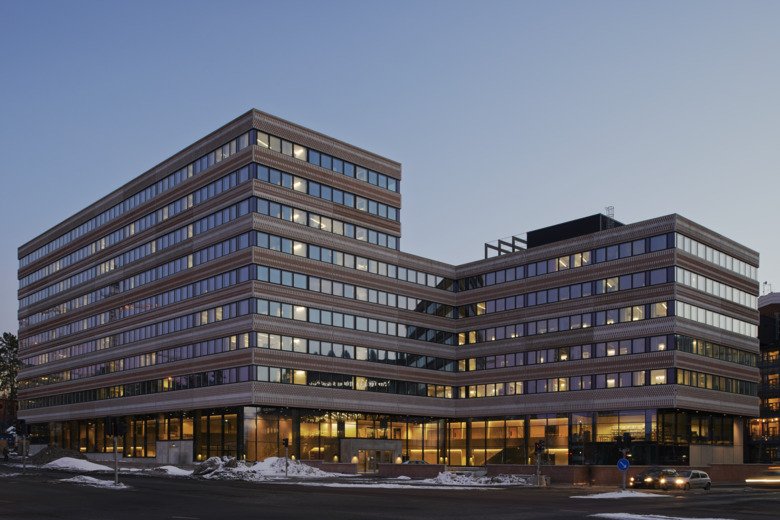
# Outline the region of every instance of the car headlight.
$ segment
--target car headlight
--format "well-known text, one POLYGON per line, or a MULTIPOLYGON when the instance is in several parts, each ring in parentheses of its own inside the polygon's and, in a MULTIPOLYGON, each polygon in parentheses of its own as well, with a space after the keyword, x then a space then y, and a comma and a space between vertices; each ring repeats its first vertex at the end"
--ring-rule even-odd
POLYGON ((660 480, 659 478, 659 482, 662 484, 665 484, 666 483, 666 479, 665 478, 661 478, 660 480))
POLYGON ((684 484, 684 480, 679 478, 675 480, 675 482, 677 485, 681 485, 684 484))
POLYGON ((645 483, 649 483, 652 482, 653 479, 650 477, 646 477, 644 480, 645 483))
POLYGON ((632 483, 636 480, 634 479, 636 478, 632 477, 629 479, 632 483))

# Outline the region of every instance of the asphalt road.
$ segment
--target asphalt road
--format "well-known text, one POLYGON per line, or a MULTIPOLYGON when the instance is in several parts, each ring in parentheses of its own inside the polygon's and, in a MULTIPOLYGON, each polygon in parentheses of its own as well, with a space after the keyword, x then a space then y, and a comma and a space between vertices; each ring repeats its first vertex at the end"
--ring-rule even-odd
MULTIPOLYGON (((176 478, 141 475, 122 475, 122 481, 131 487, 125 490, 101 489, 60 482, 74 473, 36 470, 13 476, 8 475, 9 471, 18 472, 17 468, 0 468, 0 519, 156 520, 267 519, 466 519, 581 519, 597 513, 618 513, 649 514, 688 518, 725 518, 739 520, 780 519, 780 491, 748 490, 744 488, 715 488, 711 491, 669 492, 666 498, 605 500, 571 499, 573 495, 610 491, 614 488, 575 488, 564 486, 545 489, 513 488, 471 490, 352 488, 230 481, 207 481, 190 478, 176 478)), ((99 479, 110 479, 109 475, 99 475, 99 479)))

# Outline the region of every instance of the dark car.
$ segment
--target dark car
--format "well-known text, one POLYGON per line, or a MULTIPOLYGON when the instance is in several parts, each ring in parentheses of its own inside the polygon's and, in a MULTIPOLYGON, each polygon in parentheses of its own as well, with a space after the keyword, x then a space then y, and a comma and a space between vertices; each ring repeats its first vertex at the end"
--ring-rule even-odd
POLYGON ((675 479, 678 475, 676 470, 669 468, 652 468, 641 473, 629 479, 629 486, 635 488, 667 489, 674 486, 675 479))

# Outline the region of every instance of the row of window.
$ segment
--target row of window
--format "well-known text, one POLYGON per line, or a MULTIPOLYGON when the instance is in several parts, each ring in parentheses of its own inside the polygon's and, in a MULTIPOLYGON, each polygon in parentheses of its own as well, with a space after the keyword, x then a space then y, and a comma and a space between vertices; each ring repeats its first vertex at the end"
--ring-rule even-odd
POLYGON ((130 383, 74 392, 55 394, 34 398, 19 400, 20 409, 32 409, 45 407, 69 405, 118 398, 154 394, 171 391, 191 389, 250 381, 257 379, 252 366, 236 367, 165 378, 130 383))
POLYGON ((121 305, 103 312, 74 321, 24 339, 25 345, 34 345, 61 337, 75 334, 121 320, 182 302, 250 280, 250 266, 240 268, 216 275, 161 293, 139 300, 121 305))
POLYGON ((458 398, 463 399, 616 388, 634 387, 652 385, 677 384, 736 394, 753 396, 757 395, 757 383, 681 369, 659 369, 555 378, 474 385, 458 387, 336 373, 303 370, 257 365, 252 365, 163 378, 89 390, 40 397, 20 401, 20 409, 26 409, 73 404, 116 398, 136 396, 251 381, 299 385, 447 399, 458 398))
POLYGON ((321 167, 328 170, 395 192, 400 191, 400 181, 392 177, 368 169, 329 155, 257 130, 256 144, 283 154, 321 167))
POLYGON ((487 356, 459 360, 458 372, 488 370, 527 365, 574 361, 585 359, 608 357, 651 352, 658 352, 673 348, 670 338, 664 335, 650 337, 620 340, 547 349, 487 356))
POLYGON ((459 387, 459 398, 471 398, 494 397, 509 395, 531 394, 631 387, 654 385, 674 384, 676 372, 676 384, 710 389, 735 394, 757 396, 757 384, 747 381, 687 370, 670 368, 614 373, 600 374, 499 383, 492 383, 459 387))
POLYGON ((457 344, 462 345, 473 344, 491 341, 571 330, 658 318, 674 315, 673 302, 665 302, 637 305, 601 311, 578 314, 490 328, 462 332, 458 333, 457 344))
MULTIPOLYGON (((234 335, 117 359, 26 379, 19 382, 20 388, 28 388, 98 376, 106 374, 186 360, 250 347, 348 359, 439 371, 455 372, 458 364, 455 360, 369 347, 365 347, 258 332, 234 335)), ((29 367, 37 365, 25 361, 24 366, 29 367)))
POLYGON ((194 343, 121 358, 22 380, 19 381, 19 388, 30 388, 100 376, 108 374, 180 361, 242 349, 248 348, 251 341, 256 346, 255 334, 243 333, 194 343))
POLYGON ((397 250, 400 246, 400 239, 396 236, 374 230, 333 218, 324 216, 316 213, 261 198, 254 198, 256 208, 252 209, 261 214, 291 222, 312 228, 376 245, 397 250))
POLYGON ((457 317, 469 317, 552 303, 607 293, 633 289, 661 284, 674 281, 672 268, 661 268, 652 270, 618 276, 559 287, 471 304, 459 307, 457 317))
POLYGON ((249 232, 223 241, 201 249, 189 255, 183 256, 144 271, 63 303, 59 305, 23 319, 27 323, 38 323, 97 302, 109 297, 117 295, 162 279, 209 262, 235 252, 249 247, 251 238, 255 234, 249 232))
POLYGON ((249 213, 254 199, 247 199, 200 218, 189 224, 180 227, 159 237, 77 273, 56 283, 47 286, 20 299, 20 309, 22 309, 91 280, 161 251, 228 222, 249 213))
POLYGON ((250 314, 250 305, 253 301, 251 298, 230 303, 170 319, 87 341, 73 346, 62 348, 59 352, 67 351, 71 357, 105 349, 112 348, 186 330, 211 323, 250 314))
POLYGON ((430 287, 436 287, 437 283, 441 282, 442 278, 434 275, 363 257, 329 248, 294 240, 276 235, 261 232, 257 232, 257 247, 276 251, 291 255, 305 257, 311 260, 371 273, 377 275, 430 287))
POLYGON ((687 252, 709 262, 756 281, 758 280, 757 273, 757 268, 747 263, 722 252, 679 233, 675 233, 675 244, 676 248, 687 252))
POLYGON ((253 163, 253 167, 257 168, 256 178, 264 182, 307 194, 330 202, 352 208, 387 219, 395 221, 400 221, 399 209, 392 206, 356 195, 352 193, 297 176, 263 165, 253 163))
POLYGON ((486 370, 518 366, 570 361, 663 351, 675 349, 729 362, 755 367, 757 362, 757 354, 680 335, 672 336, 663 335, 650 337, 629 339, 554 348, 541 350, 503 354, 458 360, 458 372, 486 370))
POLYGON ((460 399, 467 398, 500 397, 500 396, 574 391, 597 389, 633 387, 652 385, 667 384, 667 374, 675 369, 655 369, 629 372, 600 374, 543 379, 498 383, 493 383, 464 386, 459 388, 460 399))
MULTIPOLYGON (((160 222, 168 219, 184 210, 197 206, 243 183, 247 182, 250 178, 250 167, 246 166, 238 170, 230 173, 223 177, 200 188, 162 208, 150 214, 160 222)), ((130 224, 108 236, 100 239, 34 272, 20 280, 20 288, 76 263, 149 227, 145 220, 149 215, 138 221, 130 224), (120 232, 123 236, 117 241, 109 240, 109 237, 120 232), (143 226, 137 224, 142 221, 143 226)), ((125 254, 98 265, 100 270, 109 271, 123 264, 112 265, 129 253, 125 254)), ((162 239, 161 237, 154 241, 150 241, 146 245, 154 243, 162 239)))
POLYGON ((724 330, 752 338, 756 338, 758 334, 758 326, 745 321, 692 305, 686 302, 677 301, 677 316, 681 317, 724 330))
MULTIPOLYGON (((559 362, 657 352, 674 349, 755 367, 757 355, 684 336, 658 336, 597 343, 455 360, 410 353, 258 332, 240 334, 113 360, 23 380, 19 384, 20 388, 29 388, 190 359, 251 347, 354 360, 431 370, 451 372, 469 372, 559 362)), ((585 382, 580 377, 571 389, 591 389, 590 382, 585 382)), ((597 376, 596 388, 603 388, 597 376)), ((505 395, 500 393, 493 394, 489 392, 484 396, 505 395)), ((614 387, 608 381, 606 388, 614 387)), ((620 386, 627 386, 621 381, 620 386)))
POLYGON ((706 293, 753 309, 757 309, 757 296, 753 295, 720 282, 690 271, 680 267, 676 267, 676 281, 682 284, 706 293))
POLYGON ((677 350, 702 356, 753 367, 757 367, 758 358, 757 354, 699 339, 692 338, 685 336, 677 335, 675 338, 675 345, 677 350))
POLYGON ((79 237, 100 227, 116 218, 167 191, 245 148, 249 146, 250 134, 247 132, 162 179, 105 211, 20 259, 20 269, 69 243, 79 237))
POLYGON ((757 396, 758 387, 757 383, 689 370, 683 369, 676 369, 676 384, 737 394, 753 396, 757 396))
POLYGON ((451 289, 460 292, 499 284, 508 283, 513 281, 586 266, 662 250, 674 247, 671 233, 622 243, 545 260, 530 263, 519 266, 464 278, 455 281, 451 289))
MULTIPOLYGON (((24 308, 93 279, 146 256, 153 254, 182 241, 231 221, 251 211, 304 225, 350 238, 397 249, 399 245, 397 237, 373 230, 266 200, 254 197, 218 211, 156 239, 58 282, 20 299, 20 308, 24 308)), ((62 312, 61 305, 43 312, 47 316, 55 317, 62 312)), ((21 320, 22 326, 47 320, 36 317, 34 323, 25 318, 21 320)))
POLYGON ((102 400, 153 394, 252 381, 336 388, 436 398, 453 398, 453 389, 449 386, 321 372, 255 365, 251 365, 143 381, 74 392, 64 393, 20 400, 20 409, 29 409, 76 404, 102 400))

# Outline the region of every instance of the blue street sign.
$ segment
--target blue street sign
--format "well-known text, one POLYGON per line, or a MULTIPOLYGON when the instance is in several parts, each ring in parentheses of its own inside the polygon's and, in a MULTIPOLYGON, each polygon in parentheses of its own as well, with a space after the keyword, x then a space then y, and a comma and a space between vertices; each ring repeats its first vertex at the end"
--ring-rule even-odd
POLYGON ((621 471, 627 471, 630 466, 630 462, 627 458, 622 458, 618 460, 617 464, 617 468, 621 471))

